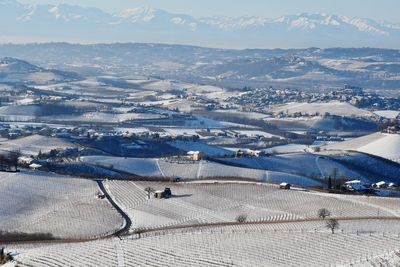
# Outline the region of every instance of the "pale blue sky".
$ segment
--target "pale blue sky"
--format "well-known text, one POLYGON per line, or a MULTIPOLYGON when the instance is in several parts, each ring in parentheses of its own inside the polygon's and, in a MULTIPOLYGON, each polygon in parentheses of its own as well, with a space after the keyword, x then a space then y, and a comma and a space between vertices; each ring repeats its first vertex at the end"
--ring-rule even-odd
POLYGON ((286 15, 307 12, 317 12, 355 17, 370 18, 378 20, 385 20, 398 23, 400 22, 400 0, 20 0, 20 2, 27 3, 46 3, 53 4, 62 3, 75 4, 88 7, 97 7, 109 12, 116 12, 126 8, 142 6, 160 8, 175 13, 183 13, 198 17, 218 15, 234 16, 253 15, 268 17, 277 17, 281 15, 286 15))

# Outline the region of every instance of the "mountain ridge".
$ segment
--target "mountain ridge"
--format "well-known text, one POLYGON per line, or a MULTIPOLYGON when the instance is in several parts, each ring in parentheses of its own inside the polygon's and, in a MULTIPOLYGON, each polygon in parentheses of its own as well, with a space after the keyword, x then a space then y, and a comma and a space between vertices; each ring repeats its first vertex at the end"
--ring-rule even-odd
POLYGON ((400 50, 371 48, 334 48, 322 49, 318 48, 298 49, 248 49, 242 50, 206 48, 198 46, 134 43, 93 44, 89 45, 62 43, 37 44, 0 44, 0 57, 11 57, 20 58, 47 69, 55 69, 87 75, 116 75, 122 77, 126 77, 141 75, 200 84, 206 84, 232 88, 276 86, 282 86, 299 89, 310 88, 340 88, 345 84, 360 86, 367 89, 380 90, 385 89, 388 94, 395 94, 397 98, 400 78, 400 50))
POLYGON ((0 5, 0 25, 3 30, 0 36, 0 42, 68 42, 91 43, 130 42, 183 44, 201 46, 209 46, 223 48, 295 48, 318 47, 324 48, 331 47, 364 47, 397 48, 400 41, 400 25, 395 23, 321 13, 304 13, 271 18, 256 16, 229 17, 219 16, 198 18, 185 14, 174 14, 161 9, 145 7, 134 7, 114 13, 108 13, 100 9, 67 4, 50 5, 38 4, 30 5, 21 3, 15 0, 1 0, 0 5))

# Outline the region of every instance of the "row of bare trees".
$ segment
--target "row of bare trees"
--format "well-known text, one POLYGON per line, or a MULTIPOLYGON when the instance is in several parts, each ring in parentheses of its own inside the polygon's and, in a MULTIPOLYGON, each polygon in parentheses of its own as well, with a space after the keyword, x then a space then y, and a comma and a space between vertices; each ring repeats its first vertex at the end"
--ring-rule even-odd
MULTIPOLYGON (((337 220, 333 218, 329 218, 326 222, 325 224, 326 228, 330 229, 332 233, 333 234, 334 234, 336 229, 338 229, 340 225, 339 224, 338 220, 337 220)), ((331 216, 331 212, 325 208, 322 208, 318 210, 318 217, 324 220, 328 217, 331 216)), ((240 223, 243 223, 247 221, 247 216, 243 214, 236 217, 236 221, 240 223)))

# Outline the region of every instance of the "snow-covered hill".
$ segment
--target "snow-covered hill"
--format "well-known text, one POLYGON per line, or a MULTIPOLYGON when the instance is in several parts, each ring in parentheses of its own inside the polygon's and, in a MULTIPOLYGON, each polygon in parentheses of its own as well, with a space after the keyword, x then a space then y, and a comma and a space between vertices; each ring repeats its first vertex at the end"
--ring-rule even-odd
POLYGON ((74 73, 61 71, 52 69, 47 69, 31 64, 26 61, 10 57, 0 58, 0 82, 13 82, 11 83, 20 82, 27 83, 46 84, 54 82, 59 82, 72 81, 80 78, 78 75, 74 73))
POLYGON ((77 41, 77 36, 81 35, 86 38, 79 41, 92 42, 128 41, 182 43, 201 45, 225 47, 305 47, 350 46, 355 47, 372 46, 396 48, 400 40, 400 29, 398 25, 366 19, 315 13, 311 14, 306 13, 275 18, 253 17, 219 17, 197 18, 184 14, 174 14, 163 10, 143 7, 134 7, 111 14, 95 8, 85 8, 68 4, 52 5, 26 5, 13 0, 0 0, 0 25, 3 30, 1 39, 9 41, 27 41, 26 33, 29 32, 29 40, 42 41, 77 41))
POLYGON ((362 152, 388 159, 400 163, 400 134, 396 134, 382 133, 376 133, 358 138, 343 142, 326 146, 327 149, 334 150, 350 150, 362 152))
MULTIPOLYGON (((201 84, 210 84, 228 88, 241 88, 245 87, 260 88, 267 86, 280 87, 284 86, 297 89, 342 87, 345 83, 376 90, 400 88, 400 50, 371 48, 335 48, 321 49, 317 48, 299 49, 247 49, 243 50, 219 49, 182 45, 171 45, 148 43, 121 43, 84 45, 80 44, 56 43, 44 43, 42 44, 0 44, 0 57, 12 57, 26 60, 33 64, 41 66, 60 76, 60 71, 56 72, 54 68, 74 73, 67 73, 67 78, 75 77, 77 72, 83 76, 87 74, 91 76, 95 73, 100 76, 109 75, 110 70, 121 77, 137 73, 144 76, 152 75, 168 79, 151 82, 127 82, 117 78, 98 78, 97 84, 105 83, 112 86, 132 86, 136 88, 164 90, 180 86, 170 80, 201 84)), ((42 83, 53 79, 48 70, 30 73, 21 77, 42 83)), ((0 76, 3 82, 12 79, 3 76, 3 69, 0 69, 0 76)), ((213 87, 202 87, 201 90, 216 91, 213 87)), ((221 99, 229 96, 215 94, 221 99)), ((176 108, 173 103, 170 108, 176 108)), ((186 110, 190 109, 188 103, 186 110)))

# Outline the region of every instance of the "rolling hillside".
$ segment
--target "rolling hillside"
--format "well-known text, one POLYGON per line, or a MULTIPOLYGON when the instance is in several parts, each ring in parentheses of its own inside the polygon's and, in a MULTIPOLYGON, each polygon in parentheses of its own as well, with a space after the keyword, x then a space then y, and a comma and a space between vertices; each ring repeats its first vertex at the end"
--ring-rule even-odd
POLYGON ((336 144, 332 144, 325 147, 324 148, 328 150, 342 150, 344 151, 349 150, 358 151, 377 156, 393 161, 400 163, 400 134, 394 134, 382 133, 378 132, 373 134, 354 139, 336 144))

